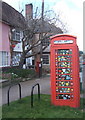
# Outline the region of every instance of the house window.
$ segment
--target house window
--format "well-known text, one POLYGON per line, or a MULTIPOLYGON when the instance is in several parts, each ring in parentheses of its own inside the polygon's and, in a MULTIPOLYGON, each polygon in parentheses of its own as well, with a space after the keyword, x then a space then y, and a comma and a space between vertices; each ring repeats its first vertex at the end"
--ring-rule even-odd
POLYGON ((45 46, 49 46, 50 42, 50 39, 49 38, 45 38, 42 42, 42 45, 45 46))
POLYGON ((21 33, 20 35, 20 30, 13 29, 12 32, 12 40, 19 41, 20 41, 20 37, 21 33))
POLYGON ((21 57, 21 53, 17 52, 13 52, 12 63, 13 66, 18 66, 19 64, 20 59, 21 57))
POLYGON ((6 66, 9 66, 10 64, 10 57, 9 52, 3 51, 1 52, 0 53, 0 58, 2 58, 2 60, 0 60, 0 66, 4 66, 2 67, 6 66))
POLYGON ((44 55, 42 56, 43 60, 43 64, 49 64, 49 55, 44 55))

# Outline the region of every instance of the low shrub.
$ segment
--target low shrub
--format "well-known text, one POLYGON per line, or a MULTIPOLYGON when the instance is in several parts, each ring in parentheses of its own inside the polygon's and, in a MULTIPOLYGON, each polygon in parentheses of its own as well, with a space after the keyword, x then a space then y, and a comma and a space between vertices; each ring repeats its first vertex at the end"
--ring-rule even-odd
POLYGON ((26 78, 30 77, 34 77, 36 74, 34 69, 25 69, 13 68, 9 68, 8 71, 7 69, 5 73, 11 73, 12 75, 16 75, 17 77, 26 78))

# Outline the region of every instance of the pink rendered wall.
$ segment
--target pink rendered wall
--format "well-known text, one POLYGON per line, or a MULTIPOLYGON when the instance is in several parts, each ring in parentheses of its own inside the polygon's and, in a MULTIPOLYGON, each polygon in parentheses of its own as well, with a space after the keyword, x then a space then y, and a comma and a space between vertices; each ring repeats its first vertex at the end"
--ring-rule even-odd
POLYGON ((2 30, 2 32, 1 31, 0 33, 3 33, 1 34, 3 35, 0 34, 0 51, 6 51, 10 52, 10 48, 9 37, 9 33, 10 27, 9 26, 5 24, 0 22, 0 31, 2 30), (2 29, 1 28, 2 26, 2 29))

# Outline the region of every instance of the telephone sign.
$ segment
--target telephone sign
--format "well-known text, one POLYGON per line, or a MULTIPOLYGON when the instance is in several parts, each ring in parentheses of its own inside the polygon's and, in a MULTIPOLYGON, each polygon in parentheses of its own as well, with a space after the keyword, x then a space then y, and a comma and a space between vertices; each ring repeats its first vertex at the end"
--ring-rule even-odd
POLYGON ((55 43, 53 44, 68 44, 71 43, 69 44, 73 43, 73 40, 58 40, 53 42, 55 43))

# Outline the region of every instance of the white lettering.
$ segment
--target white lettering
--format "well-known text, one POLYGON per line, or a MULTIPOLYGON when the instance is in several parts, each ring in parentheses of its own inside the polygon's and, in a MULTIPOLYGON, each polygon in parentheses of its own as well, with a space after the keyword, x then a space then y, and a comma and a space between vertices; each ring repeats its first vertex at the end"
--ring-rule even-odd
POLYGON ((73 42, 73 40, 58 40, 54 41, 54 44, 72 44, 73 42))

